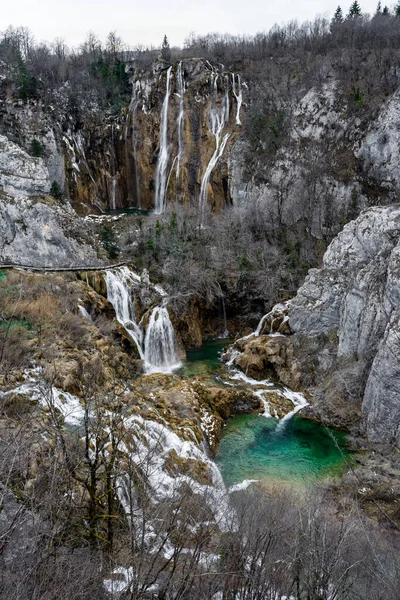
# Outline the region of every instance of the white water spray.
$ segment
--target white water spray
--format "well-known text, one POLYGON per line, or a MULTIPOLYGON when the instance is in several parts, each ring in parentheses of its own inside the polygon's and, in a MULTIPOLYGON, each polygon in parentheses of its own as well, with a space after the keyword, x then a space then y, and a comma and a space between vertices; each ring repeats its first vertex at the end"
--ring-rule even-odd
POLYGON ((145 354, 144 356, 146 372, 170 372, 180 366, 177 351, 177 345, 175 333, 166 306, 154 308, 151 314, 149 322, 147 327, 145 341, 145 354))
POLYGON ((141 359, 144 360, 143 339, 143 331, 136 321, 136 313, 132 295, 132 287, 136 285, 140 282, 140 277, 135 274, 126 267, 124 266, 114 270, 106 270, 105 275, 107 290, 107 300, 113 305, 117 319, 125 329, 136 345, 141 359))
POLYGON ((142 321, 138 323, 136 317, 135 298, 140 287, 143 283, 143 279, 126 267, 122 266, 116 269, 106 271, 105 276, 107 288, 107 299, 113 305, 117 319, 123 326, 136 345, 140 358, 145 362, 144 367, 147 374, 156 372, 169 373, 181 365, 178 358, 178 348, 175 334, 166 305, 167 301, 164 290, 147 282, 157 293, 164 297, 162 306, 158 306, 153 309, 150 316, 145 335, 142 326, 142 321))
POLYGON ((240 118, 240 112, 243 99, 243 94, 241 80, 240 75, 237 75, 237 79, 238 91, 236 91, 236 77, 234 73, 232 75, 232 90, 237 102, 236 123, 238 125, 242 125, 240 118))
POLYGON ((168 112, 170 88, 170 83, 172 68, 172 66, 167 69, 167 75, 166 92, 161 112, 160 133, 160 148, 156 172, 155 208, 155 213, 160 214, 164 212, 165 208, 166 185, 167 181, 167 168, 169 159, 168 132, 168 112))

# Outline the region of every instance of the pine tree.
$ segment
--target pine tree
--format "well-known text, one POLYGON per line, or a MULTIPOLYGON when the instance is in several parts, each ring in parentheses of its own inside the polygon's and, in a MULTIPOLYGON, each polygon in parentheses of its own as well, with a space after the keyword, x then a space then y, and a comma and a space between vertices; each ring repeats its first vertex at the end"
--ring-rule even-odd
POLYGON ((396 17, 400 17, 400 1, 399 1, 395 8, 395 15, 396 17))
POLYGON ((390 13, 389 9, 387 5, 385 5, 382 11, 382 15, 387 16, 391 15, 390 14, 390 13))
POLYGON ((161 58, 167 62, 170 62, 171 56, 171 52, 170 47, 167 36, 165 35, 164 34, 163 44, 162 42, 161 51, 161 58))
POLYGON ((342 10, 340 6, 338 6, 335 12, 331 22, 333 24, 338 24, 343 23, 344 19, 342 10))
POLYGON ((361 9, 359 4, 357 0, 354 0, 350 7, 349 12, 347 16, 348 19, 352 19, 361 17, 362 15, 361 9))
POLYGON ((375 15, 380 15, 382 13, 381 2, 379 1, 377 6, 375 15))

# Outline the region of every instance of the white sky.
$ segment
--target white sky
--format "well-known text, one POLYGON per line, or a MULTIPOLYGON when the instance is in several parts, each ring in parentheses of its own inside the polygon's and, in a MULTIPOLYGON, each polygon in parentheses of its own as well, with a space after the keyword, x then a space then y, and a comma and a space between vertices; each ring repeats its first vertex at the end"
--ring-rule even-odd
MULTIPOLYGON (((88 31, 94 31, 103 41, 109 31, 116 30, 126 43, 133 47, 139 44, 160 46, 164 35, 167 35, 171 45, 181 45, 191 31, 201 34, 212 32, 239 34, 252 34, 267 30, 275 23, 281 24, 290 20, 296 19, 300 22, 313 19, 318 14, 331 18, 339 2, 345 15, 352 0, 348 0, 344 3, 337 0, 300 0, 296 2, 285 0, 249 0, 201 0, 197 2, 193 0, 72 0, 66 2, 55 0, 4 0, 0 15, 0 31, 4 30, 8 25, 29 27, 38 41, 51 41, 58 37, 63 37, 68 45, 76 46, 83 41, 88 31)), ((374 13, 378 0, 359 0, 362 11, 366 13, 374 13)), ((390 2, 388 6, 392 7, 394 3, 390 2)))

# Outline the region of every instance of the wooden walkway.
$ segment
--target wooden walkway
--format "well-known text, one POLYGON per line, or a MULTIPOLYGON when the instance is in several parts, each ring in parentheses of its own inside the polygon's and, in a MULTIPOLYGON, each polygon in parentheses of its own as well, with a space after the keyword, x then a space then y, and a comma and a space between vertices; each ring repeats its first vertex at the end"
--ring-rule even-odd
POLYGON ((0 269, 18 269, 36 272, 68 272, 91 271, 99 271, 106 270, 123 266, 130 264, 126 261, 107 265, 98 266, 84 265, 64 267, 60 267, 44 266, 42 267, 30 265, 16 264, 4 264, 0 263, 0 269))

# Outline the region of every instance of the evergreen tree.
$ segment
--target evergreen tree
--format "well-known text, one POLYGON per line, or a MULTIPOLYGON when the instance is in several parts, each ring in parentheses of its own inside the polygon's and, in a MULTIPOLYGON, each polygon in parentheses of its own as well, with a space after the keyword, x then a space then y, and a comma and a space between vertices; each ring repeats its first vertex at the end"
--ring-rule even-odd
POLYGON ((361 9, 359 4, 357 0, 354 0, 350 7, 349 12, 347 16, 348 19, 352 19, 361 17, 362 15, 361 9))
POLYGON ((375 15, 379 15, 382 14, 381 2, 379 1, 377 6, 375 15))
POLYGON ((395 8, 395 15, 396 17, 400 17, 400 1, 399 1, 395 8))
POLYGON ((165 34, 164 37, 161 49, 161 58, 167 62, 170 62, 171 56, 171 52, 170 47, 167 36, 165 34))
POLYGON ((390 13, 389 9, 387 5, 385 5, 382 12, 382 15, 387 16, 391 15, 390 14, 390 13))
POLYGON ((331 24, 340 24, 344 21, 342 9, 340 6, 338 6, 334 14, 331 24))

